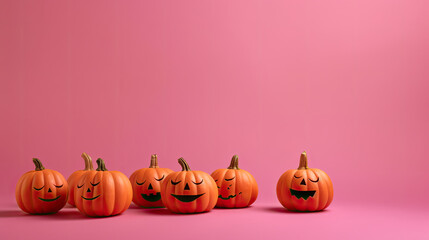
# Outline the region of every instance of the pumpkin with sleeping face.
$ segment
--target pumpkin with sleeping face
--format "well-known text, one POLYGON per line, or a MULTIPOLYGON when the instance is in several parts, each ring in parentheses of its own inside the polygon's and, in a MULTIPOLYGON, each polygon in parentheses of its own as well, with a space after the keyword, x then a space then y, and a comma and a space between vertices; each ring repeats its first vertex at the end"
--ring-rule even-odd
POLYGON ((99 217, 111 216, 119 214, 128 209, 132 200, 132 188, 129 179, 122 173, 118 171, 108 171, 103 160, 99 158, 97 161, 98 167, 95 171, 88 171, 83 174, 75 186, 75 195, 74 199, 77 209, 82 213, 88 216, 99 217))
POLYGON ((277 195, 278 199, 283 206, 289 210, 296 211, 319 211, 324 209, 329 206, 333 199, 333 185, 328 175, 320 169, 308 168, 307 157, 306 153, 304 151, 301 155, 299 167, 297 170, 288 170, 281 176, 277 184, 277 195))
POLYGON ((250 206, 256 199, 258 195, 258 186, 254 177, 248 172, 239 168, 238 165, 238 156, 234 155, 231 161, 230 166, 226 169, 219 169, 213 172, 211 175, 217 184, 218 189, 219 193, 217 202, 216 207, 227 208, 238 208, 250 206))
POLYGON ((177 213, 198 213, 210 211, 216 205, 218 194, 216 183, 210 175, 201 171, 191 171, 190 167, 182 157, 178 161, 182 167, 182 171, 170 173, 165 179, 162 184, 161 193, 161 198, 165 206, 171 211, 177 213))
POLYGON ((68 185, 63 175, 56 171, 44 168, 40 160, 36 158, 32 158, 36 167, 34 171, 30 171, 26 173, 20 178, 16 187, 16 200, 19 207, 24 211, 31 214, 45 214, 56 213, 66 204, 68 197, 68 185))
POLYGON ((84 159, 85 163, 85 167, 83 170, 79 170, 72 173, 67 180, 69 187, 70 185, 69 192, 69 196, 68 203, 73 206, 75 206, 74 199, 74 194, 75 188, 72 186, 75 186, 79 180, 82 175, 87 171, 94 171, 92 161, 89 155, 85 153, 82 153, 81 157, 84 159))
POLYGON ((161 198, 161 183, 169 173, 174 172, 170 169, 166 168, 159 168, 158 164, 157 155, 151 155, 151 162, 149 168, 143 168, 136 171, 130 176, 130 181, 132 185, 133 191, 133 202, 137 205, 148 208, 164 207, 161 198))

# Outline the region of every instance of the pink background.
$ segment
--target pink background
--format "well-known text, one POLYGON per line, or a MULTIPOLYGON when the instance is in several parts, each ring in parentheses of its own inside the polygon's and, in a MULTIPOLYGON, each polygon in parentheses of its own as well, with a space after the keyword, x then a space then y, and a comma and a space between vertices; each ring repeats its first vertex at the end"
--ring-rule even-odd
POLYGON ((225 237, 256 238, 353 238, 374 237, 396 239, 428 238, 429 163, 427 156, 429 129, 429 1, 366 0, 354 1, 101 1, 34 1, 0 0, 0 95, 2 160, 0 226, 1 234, 9 239, 34 235, 48 239, 87 239, 97 237, 136 237, 220 239, 225 237), (176 158, 185 157, 192 169, 210 172, 227 167, 233 154, 239 154, 241 167, 252 173, 258 182, 260 190, 259 198, 251 208, 236 210, 214 210, 208 214, 188 215, 172 215, 166 210, 143 210, 133 206, 121 216, 102 219, 87 219, 71 208, 66 208, 54 216, 31 216, 21 212, 14 200, 15 184, 23 173, 34 168, 31 157, 39 157, 47 168, 58 170, 67 177, 75 170, 83 168, 82 151, 105 160, 108 169, 121 171, 128 176, 135 170, 149 165, 150 154, 158 153, 161 167, 179 170, 176 158), (321 168, 329 174, 334 184, 334 201, 326 211, 306 214, 291 213, 282 209, 276 198, 275 189, 278 177, 288 169, 297 167, 300 153, 307 150, 310 167, 321 168))

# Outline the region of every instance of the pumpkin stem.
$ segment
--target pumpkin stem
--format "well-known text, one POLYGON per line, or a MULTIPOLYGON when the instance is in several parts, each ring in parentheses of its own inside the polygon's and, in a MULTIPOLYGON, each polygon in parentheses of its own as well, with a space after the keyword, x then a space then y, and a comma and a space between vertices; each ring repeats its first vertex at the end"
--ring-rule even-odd
POLYGON ((36 158, 33 158, 33 164, 34 162, 36 169, 35 167, 35 171, 40 171, 45 169, 45 168, 42 164, 40 160, 36 158))
POLYGON ((233 169, 240 170, 238 166, 238 156, 236 155, 235 154, 232 158, 230 165, 228 168, 229 169, 233 169))
POLYGON ((108 171, 106 167, 105 168, 105 163, 103 159, 99 158, 98 158, 96 162, 97 162, 98 168, 97 167, 96 171, 108 171))
POLYGON ((83 170, 94 170, 93 167, 92 159, 91 158, 87 153, 82 153, 81 157, 84 159, 85 163, 85 169, 83 170))
POLYGON ((149 168, 159 168, 158 164, 157 155, 155 154, 154 153, 151 157, 151 162, 149 168))
POLYGON ((186 161, 182 158, 179 158, 178 161, 182 168, 182 171, 191 171, 190 167, 189 166, 186 161))
POLYGON ((300 158, 300 162, 299 165, 298 170, 303 170, 308 169, 308 162, 306 153, 305 151, 301 154, 300 158))

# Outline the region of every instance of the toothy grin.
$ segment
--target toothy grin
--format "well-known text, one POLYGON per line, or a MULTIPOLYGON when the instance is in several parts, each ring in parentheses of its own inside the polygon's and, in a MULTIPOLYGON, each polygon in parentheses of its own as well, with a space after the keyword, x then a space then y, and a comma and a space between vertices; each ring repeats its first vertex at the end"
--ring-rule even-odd
POLYGON ((305 200, 306 200, 310 197, 313 197, 316 191, 315 190, 313 191, 301 191, 290 189, 291 195, 294 196, 299 199, 302 198, 305 200))
POLYGON ((156 192, 158 193, 153 194, 155 193, 147 194, 141 194, 142 197, 146 200, 151 202, 155 202, 161 199, 161 195, 160 192, 156 192))
MULTIPOLYGON (((226 197, 222 197, 222 195, 220 195, 217 197, 223 200, 228 200, 236 197, 238 195, 229 195, 229 196, 225 198, 226 197)), ((241 193, 242 192, 238 193, 241 194, 241 193)))

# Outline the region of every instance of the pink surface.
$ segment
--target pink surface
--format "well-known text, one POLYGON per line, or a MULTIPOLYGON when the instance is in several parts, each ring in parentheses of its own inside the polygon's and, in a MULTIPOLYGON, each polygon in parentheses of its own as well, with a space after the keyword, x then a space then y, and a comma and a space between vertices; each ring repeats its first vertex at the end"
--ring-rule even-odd
POLYGON ((99 235, 128 237, 185 236, 178 233, 191 232, 193 237, 218 239, 227 236, 284 238, 285 234, 289 237, 361 238, 366 237, 427 238, 429 181, 427 156, 429 128, 429 28, 428 1, 363 0, 359 1, 191 1, 45 1, 1 0, 0 8, 0 96, 2 157, 0 227, 2 235, 10 238, 34 235, 33 230, 47 229, 46 239, 78 237, 84 239, 99 235), (250 171, 259 183, 260 196, 251 209, 219 210, 194 216, 170 215, 164 211, 130 209, 122 215, 107 219, 88 219, 69 208, 53 216, 28 216, 20 212, 14 201, 15 184, 23 173, 34 168, 30 158, 39 157, 46 167, 60 171, 67 178, 74 170, 84 168, 80 155, 83 151, 106 160, 107 169, 123 171, 128 177, 135 169, 149 166, 150 154, 158 153, 160 166, 178 170, 177 158, 183 156, 193 169, 209 172, 227 167, 233 154, 239 154, 241 168, 250 171), (298 167, 299 155, 302 150, 307 150, 310 167, 320 168, 328 173, 334 184, 334 200, 328 211, 310 214, 289 214, 280 210, 275 194, 276 181, 285 170, 298 167))

